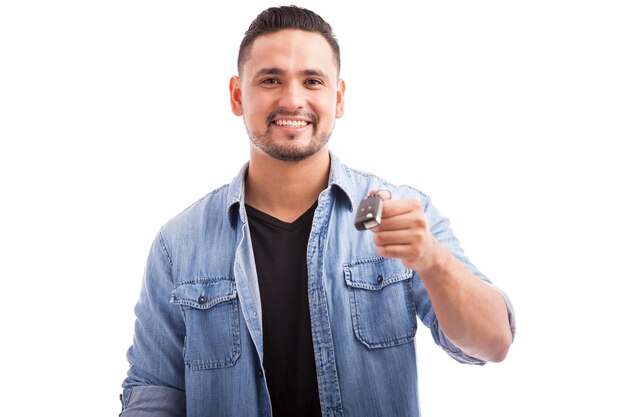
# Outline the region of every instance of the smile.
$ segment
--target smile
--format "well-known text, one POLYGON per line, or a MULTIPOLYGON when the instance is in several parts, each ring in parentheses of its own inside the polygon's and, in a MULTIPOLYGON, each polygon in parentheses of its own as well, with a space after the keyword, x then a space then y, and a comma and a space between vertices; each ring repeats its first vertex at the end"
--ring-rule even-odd
POLYGON ((278 120, 274 120, 273 123, 279 126, 298 127, 304 127, 310 124, 310 122, 302 120, 301 120, 279 119, 278 120))

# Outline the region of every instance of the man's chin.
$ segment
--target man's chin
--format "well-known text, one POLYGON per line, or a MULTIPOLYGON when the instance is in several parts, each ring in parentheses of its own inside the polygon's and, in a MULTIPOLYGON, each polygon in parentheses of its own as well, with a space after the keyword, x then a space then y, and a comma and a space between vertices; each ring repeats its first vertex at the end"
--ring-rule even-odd
POLYGON ((260 137, 258 136, 250 135, 251 142, 260 150, 267 155, 277 160, 285 162, 300 162, 310 158, 324 148, 328 142, 329 137, 323 136, 327 139, 322 143, 314 137, 304 138, 300 135, 296 134, 289 134, 283 137, 283 144, 279 143, 273 138, 266 134, 260 137))
POLYGON ((274 152, 265 152, 270 156, 278 160, 283 162, 287 162, 296 163, 301 162, 309 158, 314 155, 317 151, 295 152, 286 152, 276 151, 274 152))

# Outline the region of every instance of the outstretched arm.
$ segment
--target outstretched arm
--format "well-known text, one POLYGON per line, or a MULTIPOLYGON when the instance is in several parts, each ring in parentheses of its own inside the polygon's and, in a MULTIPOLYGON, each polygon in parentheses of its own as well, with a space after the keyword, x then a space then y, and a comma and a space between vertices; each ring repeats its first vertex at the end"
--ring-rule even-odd
POLYGON ((418 200, 385 200, 383 207, 382 223, 372 230, 375 234, 374 240, 379 256, 400 259, 406 267, 418 273, 430 298, 441 329, 448 339, 469 356, 487 361, 498 362, 504 360, 512 341, 512 336, 506 304, 500 292, 488 283, 478 278, 469 270, 433 237, 422 207, 418 200))

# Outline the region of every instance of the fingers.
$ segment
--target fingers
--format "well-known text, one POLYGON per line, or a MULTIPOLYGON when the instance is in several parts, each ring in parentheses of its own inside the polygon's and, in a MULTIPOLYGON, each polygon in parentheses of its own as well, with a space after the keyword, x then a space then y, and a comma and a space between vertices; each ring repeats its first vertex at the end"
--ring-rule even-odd
POLYGON ((384 231, 378 231, 373 238, 375 246, 406 245, 419 244, 426 239, 426 234, 424 229, 418 228, 407 228, 403 229, 384 231))
POLYGON ((429 245, 429 235, 423 232, 412 230, 384 232, 379 233, 374 236, 374 242, 378 255, 387 258, 397 258, 409 261, 409 260, 420 259, 427 252, 429 245))
POLYGON ((376 232, 391 230, 399 230, 413 228, 428 228, 426 219, 420 204, 415 200, 388 200, 383 204, 382 219, 382 223, 372 230, 376 232))
POLYGON ((389 218, 400 215, 412 212, 417 212, 421 213, 422 209, 421 205, 418 200, 407 199, 405 200, 388 200, 384 202, 383 209, 383 218, 389 218))
POLYGON ((381 197, 383 201, 391 199, 391 191, 384 189, 378 190, 374 189, 369 191, 368 196, 371 196, 377 194, 381 197))
POLYGON ((405 266, 414 259, 419 259, 420 254, 413 251, 406 245, 394 245, 390 246, 376 246, 377 255, 386 258, 395 258, 403 260, 403 262, 406 261, 405 266))
POLYGON ((412 230, 428 230, 428 223, 423 214, 414 212, 409 212, 404 214, 398 215, 391 217, 384 217, 380 225, 370 230, 378 234, 382 232, 391 231, 412 230))
POLYGON ((411 268, 416 267, 425 259, 431 245, 431 236, 429 232, 425 221, 415 222, 398 221, 397 218, 387 219, 378 227, 373 229, 375 233, 373 240, 378 255, 387 258, 397 258, 401 260, 405 266, 411 268), (390 229, 390 227, 399 227, 396 229, 390 229), (384 231, 383 226, 386 228, 384 231))

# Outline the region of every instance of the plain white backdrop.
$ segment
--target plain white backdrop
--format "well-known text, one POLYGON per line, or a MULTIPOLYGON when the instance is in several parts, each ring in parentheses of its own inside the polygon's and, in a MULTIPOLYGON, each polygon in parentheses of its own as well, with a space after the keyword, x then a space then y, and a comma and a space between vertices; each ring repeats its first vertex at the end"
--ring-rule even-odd
MULTIPOLYGON (((517 312, 518 336, 505 362, 478 367, 460 366, 435 346, 422 325, 417 338, 423 416, 489 416, 624 415, 624 306, 626 203, 624 196, 626 119, 626 14, 621 1, 468 1, 352 3, 322 0, 297 3, 315 10, 333 25, 342 48, 342 75, 347 84, 345 116, 337 122, 330 147, 347 164, 376 173, 396 183, 414 185, 427 193, 448 218, 471 260, 511 297, 517 312)), ((127 367, 125 352, 132 340, 134 311, 149 245, 162 224, 206 193, 230 180, 247 158, 248 142, 242 120, 229 113, 228 78, 235 73, 238 44, 253 17, 274 2, 58 1, 7 1, 0 3, 0 247, 3 300, 0 305, 2 339, 3 415, 112 416, 120 411, 118 396, 127 367)))

